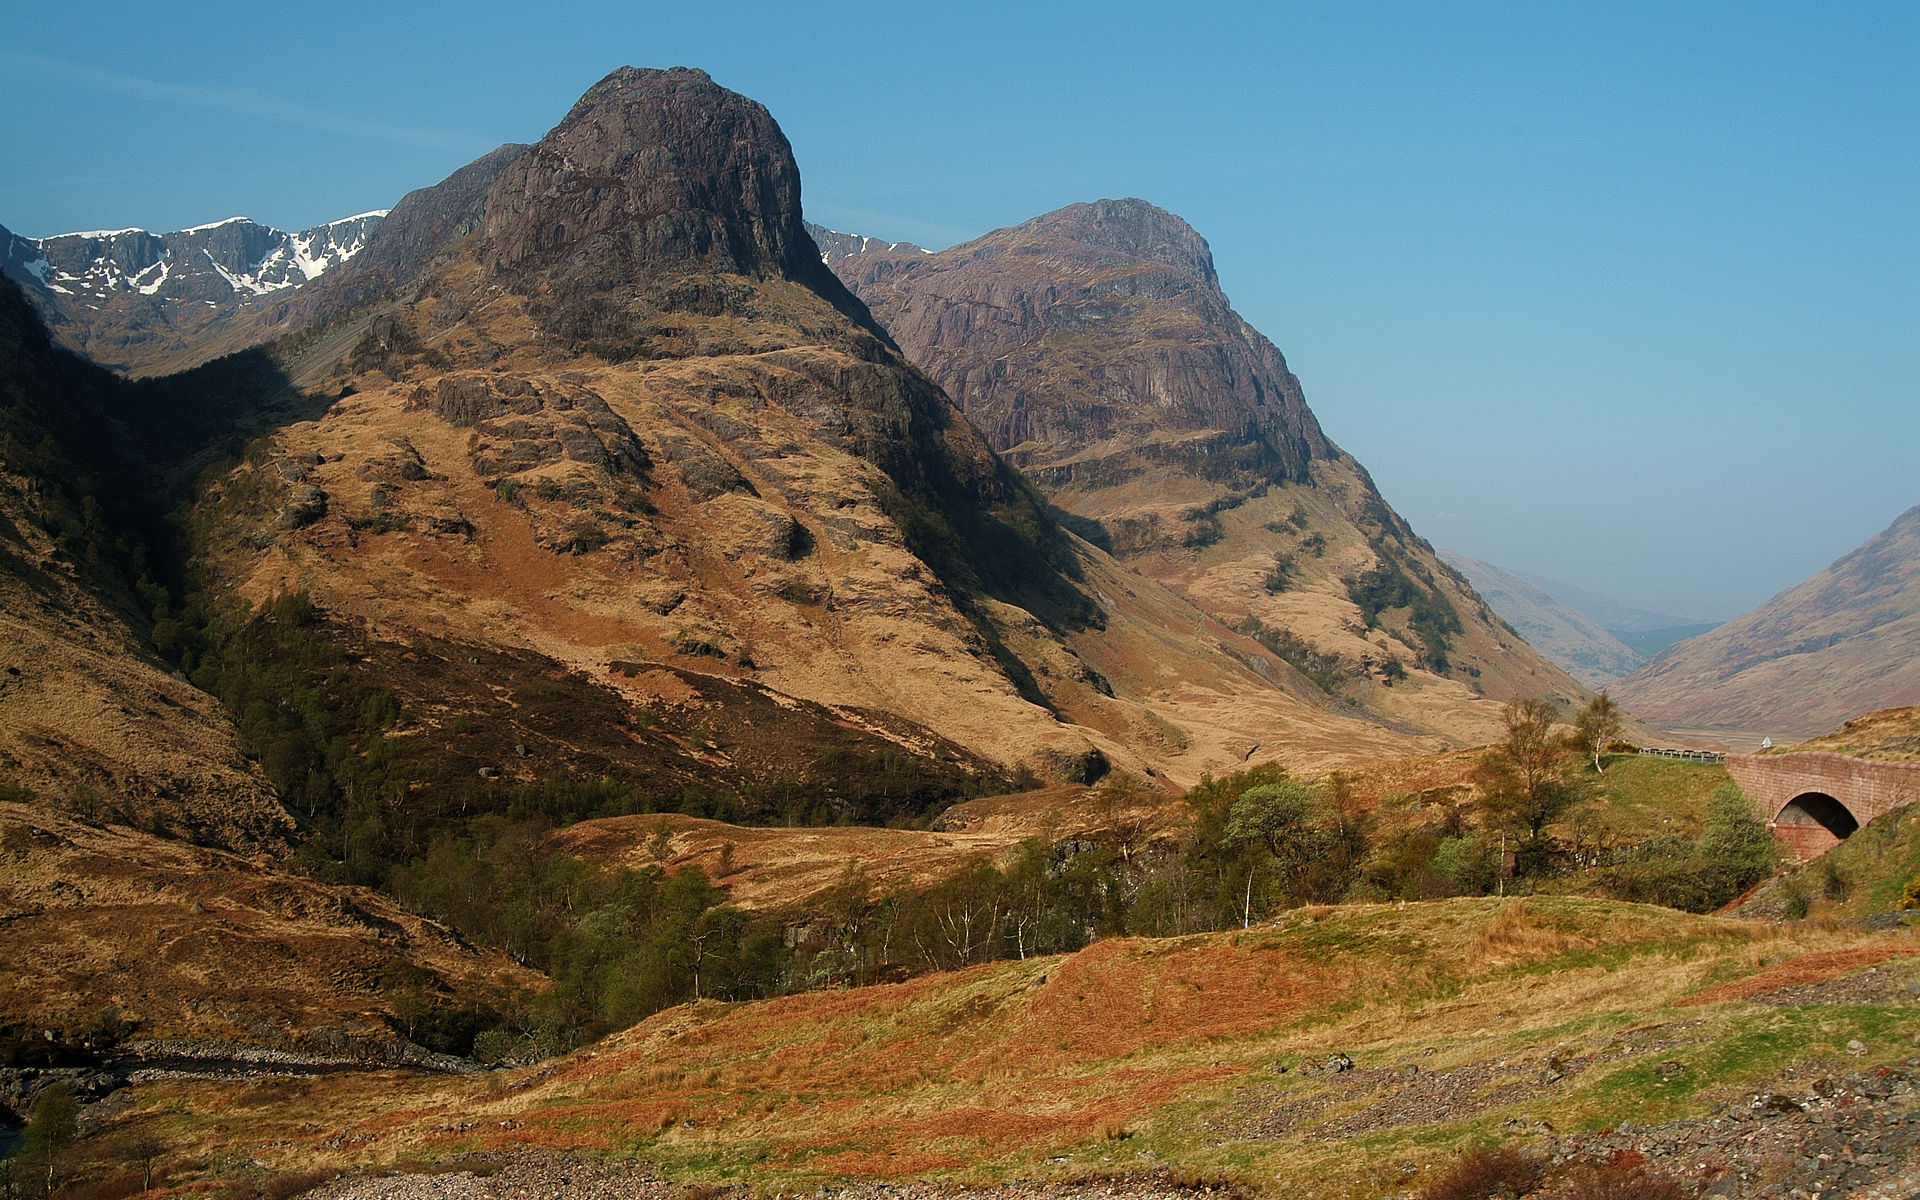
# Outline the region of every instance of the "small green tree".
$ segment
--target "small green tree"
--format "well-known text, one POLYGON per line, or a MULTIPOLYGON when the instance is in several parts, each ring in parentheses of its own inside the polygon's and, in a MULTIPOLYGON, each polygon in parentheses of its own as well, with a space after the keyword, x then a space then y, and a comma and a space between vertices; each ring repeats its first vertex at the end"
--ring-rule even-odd
POLYGON ((1715 907, 1727 903, 1774 872, 1780 861, 1780 849, 1752 801, 1736 786, 1728 782, 1716 790, 1711 799, 1709 811, 1698 844, 1696 859, 1703 874, 1708 877, 1715 907))
POLYGON ((1596 773, 1603 772, 1601 756, 1607 745, 1620 734, 1624 721, 1624 714, 1618 703, 1612 700, 1607 691, 1601 690, 1575 718, 1573 739, 1584 755, 1591 757, 1596 773))
POLYGON ((1355 879, 1367 852, 1366 831, 1353 809, 1343 780, 1337 776, 1331 785, 1309 785, 1288 779, 1247 789, 1234 800, 1221 837, 1225 845, 1262 845, 1272 857, 1271 872, 1275 884, 1288 902, 1338 901, 1355 879))
POLYGON ((53 1192, 68 1149, 78 1136, 78 1105, 71 1087, 63 1083, 48 1087, 32 1104, 21 1146, 22 1157, 38 1170, 43 1170, 48 1194, 53 1192))

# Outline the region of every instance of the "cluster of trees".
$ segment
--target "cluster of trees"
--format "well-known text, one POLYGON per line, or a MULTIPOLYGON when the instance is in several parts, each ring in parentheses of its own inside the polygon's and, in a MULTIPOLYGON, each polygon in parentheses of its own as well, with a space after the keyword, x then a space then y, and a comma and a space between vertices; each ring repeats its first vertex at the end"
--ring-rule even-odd
MULTIPOLYGON (((389 885, 402 902, 549 974, 555 987, 512 1013, 476 1013, 418 1000, 399 979, 393 998, 415 1041, 492 1060, 559 1050, 692 998, 749 999, 826 986, 859 985, 995 960, 1074 951, 1106 935, 1171 936, 1244 927, 1298 904, 1426 899, 1543 887, 1576 868, 1568 847, 1547 831, 1589 797, 1591 751, 1618 734, 1619 710, 1604 694, 1575 718, 1572 737, 1559 728, 1559 710, 1544 701, 1517 701, 1505 710, 1505 736, 1478 765, 1476 803, 1431 805, 1422 817, 1382 826, 1360 808, 1343 776, 1308 782, 1273 764, 1199 783, 1184 797, 1189 819, 1182 837, 1150 839, 1122 817, 1142 800, 1122 776, 1102 783, 1105 829, 1064 843, 1031 840, 1001 862, 980 861, 927 889, 878 892, 856 871, 802 912, 745 914, 697 868, 594 869, 550 847, 547 835, 567 813, 484 814, 439 837, 422 855, 393 869, 389 885)), ((1699 839, 1669 837, 1617 851, 1587 874, 1586 885, 1620 898, 1704 911, 1720 906, 1766 876, 1776 863, 1772 842, 1752 806, 1730 786, 1715 798, 1699 839)))

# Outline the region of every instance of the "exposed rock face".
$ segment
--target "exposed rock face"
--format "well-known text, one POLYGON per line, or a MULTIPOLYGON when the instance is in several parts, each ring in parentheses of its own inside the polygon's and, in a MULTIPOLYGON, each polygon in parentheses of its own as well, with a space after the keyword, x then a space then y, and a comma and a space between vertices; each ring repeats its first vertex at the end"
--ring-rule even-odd
POLYGON ((592 265, 626 276, 697 262, 712 270, 736 274, 807 277, 811 245, 799 223, 799 174, 784 136, 764 107, 719 87, 698 70, 651 71, 623 68, 592 87, 548 137, 510 166, 489 198, 482 226, 492 265, 510 271, 566 260, 573 271, 592 265))
POLYGON ((417 279, 452 243, 476 230, 487 195, 505 170, 528 148, 524 144, 508 143, 459 169, 440 183, 408 192, 386 215, 350 266, 332 273, 288 310, 273 317, 275 324, 310 324, 338 315, 399 286, 417 279))
POLYGON ((1667 725, 1809 736, 1869 710, 1920 703, 1920 509, 1919 505, 1898 517, 1888 528, 1811 579, 1710 632, 1673 646, 1618 684, 1617 697, 1644 719, 1667 725))
POLYGON ((1230 308, 1205 240, 1182 220, 1141 200, 1125 199, 1074 205, 933 255, 841 234, 827 257, 914 362, 945 388, 992 444, 1078 522, 1078 532, 1218 617, 1257 632, 1336 696, 1422 728, 1474 739, 1492 733, 1484 697, 1579 697, 1581 686, 1525 645, 1382 499, 1364 470, 1326 437, 1279 351, 1230 308))
MULTIPOLYGON (((488 198, 481 226, 483 263, 505 278, 523 281, 535 276, 558 293, 560 314, 574 316, 570 305, 626 287, 656 293, 672 279, 716 275, 788 280, 801 284, 859 323, 872 322, 823 263, 801 220, 799 171, 784 135, 764 107, 714 84, 702 70, 621 68, 593 86, 548 136, 509 166, 488 198)), ((673 308, 724 309, 738 302, 696 291, 651 298, 673 308)))
POLYGON ((995 447, 1050 491, 1141 470, 1141 464, 1174 455, 1196 473, 1220 476, 1251 469, 1271 477, 1305 481, 1312 461, 1337 458, 1278 350, 1234 313, 1218 285, 1209 246, 1186 222, 1141 200, 1127 199, 1076 204, 935 256, 908 249, 867 250, 835 259, 836 267, 916 362, 942 385, 995 447))

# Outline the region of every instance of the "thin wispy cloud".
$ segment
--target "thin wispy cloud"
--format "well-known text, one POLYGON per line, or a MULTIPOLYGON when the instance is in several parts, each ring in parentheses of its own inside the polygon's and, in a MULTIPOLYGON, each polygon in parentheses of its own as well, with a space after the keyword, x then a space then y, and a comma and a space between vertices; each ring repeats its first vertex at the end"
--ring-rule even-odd
POLYGON ((474 138, 449 131, 397 126, 360 120, 318 108, 291 102, 253 89, 167 83, 47 57, 0 51, 0 63, 14 69, 34 72, 70 84, 194 108, 265 120, 303 129, 445 151, 467 152, 476 144, 474 138))

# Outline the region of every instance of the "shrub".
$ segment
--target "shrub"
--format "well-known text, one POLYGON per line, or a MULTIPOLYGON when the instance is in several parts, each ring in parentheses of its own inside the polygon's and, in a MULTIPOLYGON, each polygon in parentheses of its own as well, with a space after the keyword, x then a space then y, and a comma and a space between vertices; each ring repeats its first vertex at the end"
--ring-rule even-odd
POLYGON ((1696 1193, 1691 1189, 1664 1175, 1648 1170, 1637 1154, 1627 1153, 1604 1165, 1585 1165, 1572 1171, 1560 1185, 1548 1194, 1555 1200, 1690 1200, 1696 1193))
MULTIPOLYGON (((1693 912, 1708 912, 1724 906, 1769 875, 1778 864, 1778 848, 1751 803, 1738 788, 1728 784, 1715 792, 1701 836, 1693 843, 1677 837, 1657 838, 1636 848, 1602 875, 1602 886, 1607 893, 1619 899, 1655 903, 1693 912)), ((1801 910, 1792 917, 1804 916, 1806 896, 1800 893, 1801 910)))
POLYGON ((1427 1185, 1418 1195, 1421 1200, 1490 1200, 1495 1197, 1518 1197, 1527 1195, 1538 1186, 1542 1171, 1540 1160, 1510 1147, 1493 1148, 1481 1146, 1466 1150, 1447 1172, 1427 1185))
POLYGON ((1920 875, 1916 875, 1905 883, 1898 906, 1902 910, 1913 910, 1920 909, 1920 875))
POLYGON ((1838 902, 1844 901, 1851 895, 1853 883, 1850 873, 1829 856, 1820 859, 1814 873, 1822 894, 1826 899, 1838 902))
POLYGON ((1782 886, 1781 892, 1784 902, 1784 916, 1790 920, 1800 920, 1806 917, 1810 909, 1810 899, 1800 879, 1795 877, 1782 886))
POLYGON ((1292 558, 1287 555, 1276 555, 1272 567, 1263 580, 1263 589, 1270 594, 1278 594, 1286 591, 1291 582, 1294 566, 1292 558))

